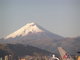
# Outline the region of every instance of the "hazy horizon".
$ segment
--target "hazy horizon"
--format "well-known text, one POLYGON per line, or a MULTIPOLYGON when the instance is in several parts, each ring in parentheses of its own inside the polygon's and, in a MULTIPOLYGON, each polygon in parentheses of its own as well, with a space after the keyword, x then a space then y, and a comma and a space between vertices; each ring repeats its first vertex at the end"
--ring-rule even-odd
POLYGON ((79 0, 0 0, 0 38, 4 37, 11 33, 12 33, 17 30, 23 26, 28 23, 34 22, 38 24, 49 31, 53 33, 55 33, 64 37, 75 37, 80 36, 80 4, 79 0))

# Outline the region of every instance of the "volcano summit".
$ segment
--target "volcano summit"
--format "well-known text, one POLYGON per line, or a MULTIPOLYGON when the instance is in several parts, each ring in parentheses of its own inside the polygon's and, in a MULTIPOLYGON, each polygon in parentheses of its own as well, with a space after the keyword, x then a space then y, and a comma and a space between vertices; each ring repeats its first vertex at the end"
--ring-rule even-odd
POLYGON ((12 33, 5 37, 4 38, 4 39, 8 39, 13 38, 11 39, 15 38, 13 39, 18 38, 19 38, 19 37, 24 39, 25 38, 26 39, 36 39, 37 40, 38 39, 45 38, 58 39, 62 39, 63 37, 56 34, 54 34, 46 30, 37 24, 32 22, 33 23, 29 23, 24 26, 18 30, 12 33), (23 38, 23 37, 24 37, 24 38, 23 38))

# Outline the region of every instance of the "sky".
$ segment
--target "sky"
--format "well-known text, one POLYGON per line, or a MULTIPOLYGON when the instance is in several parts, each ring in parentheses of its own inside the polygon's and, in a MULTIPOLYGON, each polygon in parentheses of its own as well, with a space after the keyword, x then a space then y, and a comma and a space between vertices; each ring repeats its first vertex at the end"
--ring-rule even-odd
POLYGON ((13 32, 17 30, 28 23, 34 22, 38 24, 49 31, 53 33, 55 33, 64 37, 75 37, 80 36, 80 1, 78 0, 0 0, 0 38, 4 37, 13 32))

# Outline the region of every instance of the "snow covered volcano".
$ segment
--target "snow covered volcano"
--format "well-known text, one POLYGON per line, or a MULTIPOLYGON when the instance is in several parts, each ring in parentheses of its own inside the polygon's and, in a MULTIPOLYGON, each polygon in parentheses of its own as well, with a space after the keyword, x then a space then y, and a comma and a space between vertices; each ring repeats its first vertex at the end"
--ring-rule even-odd
POLYGON ((20 44, 27 44, 38 47, 43 48, 45 47, 47 49, 48 46, 49 48, 56 47, 58 44, 59 46, 59 43, 64 37, 58 35, 54 33, 52 33, 47 30, 43 28, 39 25, 35 23, 31 22, 33 23, 29 23, 25 25, 16 31, 10 34, 5 37, 4 38, 3 42, 8 43, 15 44, 19 43, 20 44), (51 47, 51 46, 52 46, 53 47, 51 47))
POLYGON ((63 38, 63 37, 56 34, 54 34, 46 30, 39 25, 33 22, 31 23, 29 23, 24 26, 18 30, 12 33, 5 37, 3 38, 5 39, 14 38, 18 38, 29 39, 37 39, 46 38, 59 39, 63 38), (23 37, 24 37, 25 38, 23 38, 23 37))
POLYGON ((41 48, 42 49, 43 49, 53 52, 53 51, 56 52, 57 51, 57 47, 60 46, 65 47, 63 48, 67 48, 68 51, 72 53, 75 51, 75 52, 79 50, 80 43, 79 45, 80 41, 80 38, 72 39, 67 39, 61 36, 54 33, 52 33, 45 29, 39 25, 35 23, 29 23, 25 25, 16 31, 8 35, 2 39, 0 39, 0 44, 2 42, 3 43, 16 44, 20 43, 18 44, 22 44, 26 45, 26 44, 41 48), (76 48, 73 46, 77 46, 76 49, 77 50, 73 50, 73 51, 71 50, 76 48))

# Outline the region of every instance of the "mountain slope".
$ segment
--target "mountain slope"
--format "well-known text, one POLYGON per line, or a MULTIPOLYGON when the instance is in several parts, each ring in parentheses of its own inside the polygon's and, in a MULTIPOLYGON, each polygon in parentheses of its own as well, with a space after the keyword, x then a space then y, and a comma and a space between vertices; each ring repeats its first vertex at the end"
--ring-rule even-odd
POLYGON ((39 55, 40 54, 44 55, 48 56, 46 55, 51 55, 52 53, 48 51, 41 49, 39 49, 39 48, 28 45, 16 44, 5 44, 7 45, 3 44, 0 44, 0 56, 2 56, 3 54, 3 56, 8 54, 17 55, 15 56, 20 56, 20 57, 29 55, 32 56, 33 55, 34 57, 35 53, 39 55))

